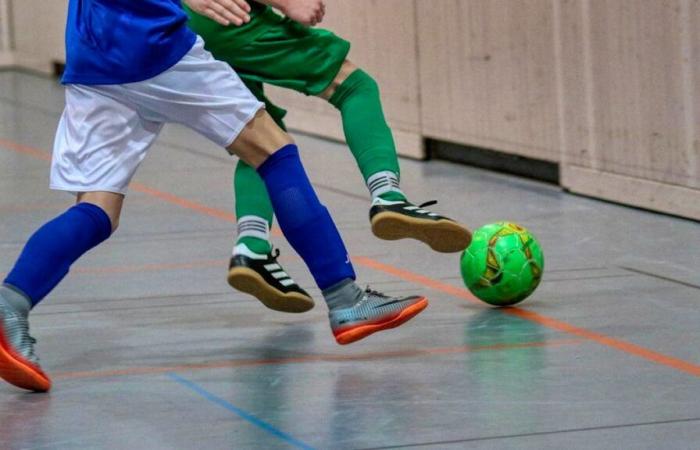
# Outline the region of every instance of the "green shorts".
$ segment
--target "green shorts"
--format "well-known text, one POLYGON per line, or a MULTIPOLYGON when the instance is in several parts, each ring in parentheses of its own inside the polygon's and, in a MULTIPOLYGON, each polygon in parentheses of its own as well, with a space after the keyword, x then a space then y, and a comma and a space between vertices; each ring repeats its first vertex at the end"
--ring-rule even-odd
POLYGON ((350 43, 327 30, 307 27, 277 14, 270 8, 266 8, 253 15, 249 23, 241 27, 224 27, 189 10, 190 18, 189 26, 204 39, 206 49, 210 51, 216 59, 223 61, 231 65, 254 95, 266 104, 267 112, 284 128, 282 120, 287 111, 273 104, 265 95, 263 85, 268 84, 294 90, 307 95, 317 95, 323 93, 336 77, 350 50, 350 43))

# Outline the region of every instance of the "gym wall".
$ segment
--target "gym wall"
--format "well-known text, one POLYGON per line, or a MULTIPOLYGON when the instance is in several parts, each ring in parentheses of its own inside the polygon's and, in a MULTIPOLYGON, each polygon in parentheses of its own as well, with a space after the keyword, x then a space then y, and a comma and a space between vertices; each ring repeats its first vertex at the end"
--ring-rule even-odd
MULTIPOLYGON (((339 0, 327 0, 328 14, 324 25, 353 42, 352 59, 374 75, 382 87, 385 109, 403 155, 419 158, 426 156, 424 141, 446 142, 465 154, 479 148, 559 166, 560 184, 571 191, 700 220, 700 0, 339 0)), ((52 61, 62 59, 66 0, 13 0, 10 5, 13 33, 12 57, 17 65, 49 72, 52 61)), ((322 101, 274 89, 271 96, 294 112, 287 117, 291 128, 337 139, 343 138, 336 111, 322 101)))

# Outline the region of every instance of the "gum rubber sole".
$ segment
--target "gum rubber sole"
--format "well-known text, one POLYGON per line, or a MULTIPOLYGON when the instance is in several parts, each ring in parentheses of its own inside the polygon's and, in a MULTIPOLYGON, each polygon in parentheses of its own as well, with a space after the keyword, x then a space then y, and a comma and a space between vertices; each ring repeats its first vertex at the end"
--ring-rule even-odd
POLYGON ((355 342, 371 335, 376 332, 395 328, 405 323, 420 313, 427 307, 429 303, 427 298, 423 297, 420 301, 402 310, 395 316, 389 320, 384 322, 354 327, 335 336, 337 342, 341 345, 346 345, 355 342))
POLYGON ((470 231, 453 221, 443 219, 437 221, 408 217, 402 214, 385 211, 374 216, 371 221, 372 231, 377 237, 386 240, 394 240, 410 238, 424 242, 437 252, 446 253, 452 253, 461 252, 469 246, 472 237, 470 231))
POLYGON ((37 392, 46 392, 50 390, 51 386, 51 380, 36 366, 15 352, 6 340, 4 330, 0 324, 0 377, 9 383, 20 388, 37 392))
POLYGON ((228 283, 235 289, 249 294, 254 296, 268 308, 277 311, 291 313, 302 313, 311 310, 315 305, 313 299, 295 292, 286 293, 282 292, 270 285, 257 273, 251 269, 243 267, 236 267, 229 270, 228 279, 228 283))

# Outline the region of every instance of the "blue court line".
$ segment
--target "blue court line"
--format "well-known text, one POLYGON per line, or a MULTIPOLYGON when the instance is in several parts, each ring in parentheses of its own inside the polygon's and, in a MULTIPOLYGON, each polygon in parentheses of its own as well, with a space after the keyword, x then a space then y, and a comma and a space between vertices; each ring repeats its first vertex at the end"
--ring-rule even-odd
POLYGON ((168 377, 198 394, 207 400, 224 408, 250 423, 262 429, 272 435, 282 440, 295 447, 306 450, 315 450, 315 448, 303 442, 298 440, 283 432, 267 422, 239 408, 220 397, 216 396, 197 384, 174 373, 169 373, 168 377))

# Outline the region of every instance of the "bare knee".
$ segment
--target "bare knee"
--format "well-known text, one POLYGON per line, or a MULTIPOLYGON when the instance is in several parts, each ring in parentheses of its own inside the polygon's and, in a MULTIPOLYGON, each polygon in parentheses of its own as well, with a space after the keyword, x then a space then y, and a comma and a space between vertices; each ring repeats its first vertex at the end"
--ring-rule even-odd
POLYGON ((265 111, 261 110, 256 115, 246 126, 242 131, 237 138, 227 149, 231 153, 236 155, 249 165, 255 168, 259 167, 267 158, 278 150, 289 144, 293 143, 292 138, 276 124, 270 115, 265 111))
POLYGON ((119 220, 124 198, 124 195, 110 192, 87 192, 83 193, 79 193, 77 199, 76 203, 91 203, 101 208, 106 213, 110 220, 112 227, 112 234, 116 231, 119 225, 119 220))
POLYGON ((349 60, 345 60, 335 78, 331 83, 327 89, 318 96, 328 101, 333 95, 339 86, 354 72, 359 68, 349 60))

